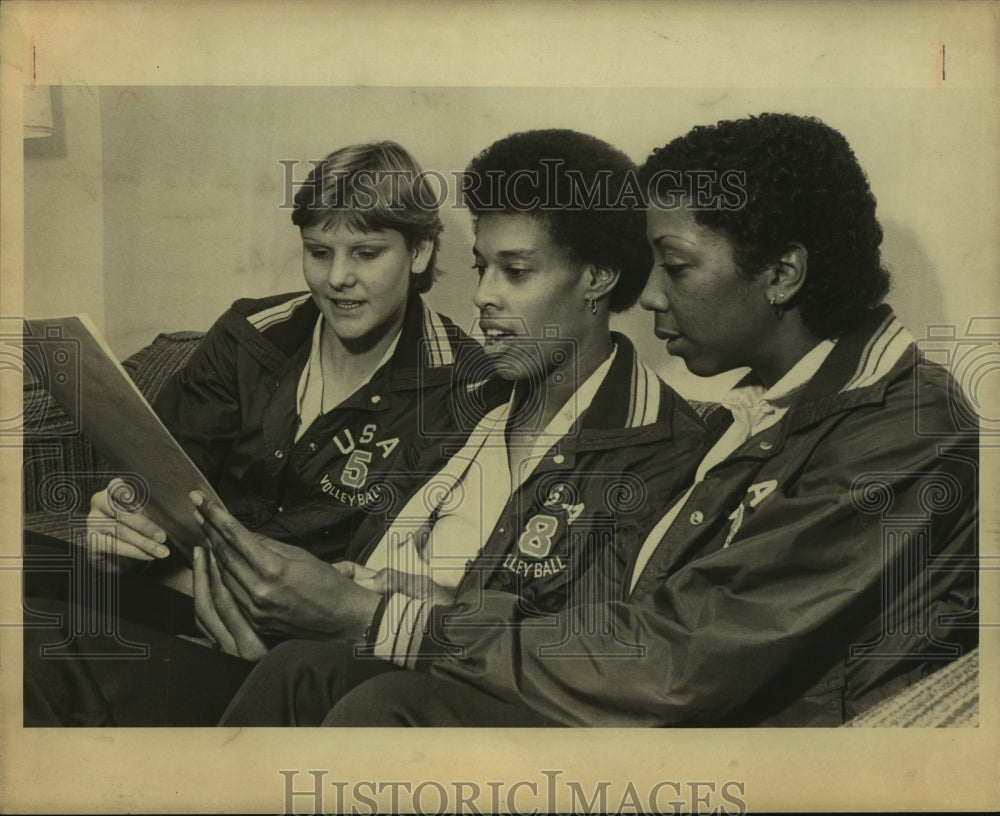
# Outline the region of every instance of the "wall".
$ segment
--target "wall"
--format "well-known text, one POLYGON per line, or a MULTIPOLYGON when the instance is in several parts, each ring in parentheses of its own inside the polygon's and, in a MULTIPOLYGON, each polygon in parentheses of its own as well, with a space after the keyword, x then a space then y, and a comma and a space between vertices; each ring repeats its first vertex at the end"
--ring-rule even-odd
POLYGON ((96 87, 52 87, 53 123, 57 131, 52 136, 25 140, 24 187, 25 238, 23 292, 25 314, 32 317, 88 313, 99 327, 104 327, 104 248, 103 209, 104 187, 102 160, 100 91, 96 87))
MULTIPOLYGON (((984 238, 991 213, 980 173, 993 162, 976 97, 957 90, 739 89, 337 88, 169 87, 67 89, 67 157, 58 164, 28 161, 26 310, 102 310, 93 276, 97 257, 103 258, 103 325, 114 350, 124 357, 148 342, 157 332, 181 328, 204 329, 234 298, 301 289, 298 236, 281 204, 285 201, 283 160, 300 160, 299 179, 309 170, 306 163, 345 143, 386 138, 402 142, 426 166, 446 174, 461 170, 474 153, 511 131, 537 127, 570 127, 606 138, 640 161, 654 148, 694 125, 771 109, 817 115, 846 134, 871 180, 885 232, 885 258, 896 279, 890 300, 918 337, 930 323, 952 322, 962 328, 984 301, 986 286, 996 296, 996 248, 984 238), (99 94, 99 122, 92 99, 99 94)), ((471 229, 465 211, 448 208, 440 264, 445 273, 431 293, 430 302, 465 326, 472 324, 471 229)), ((646 357, 688 396, 716 396, 721 383, 693 379, 651 334, 649 316, 637 308, 615 322, 635 339, 646 357)))

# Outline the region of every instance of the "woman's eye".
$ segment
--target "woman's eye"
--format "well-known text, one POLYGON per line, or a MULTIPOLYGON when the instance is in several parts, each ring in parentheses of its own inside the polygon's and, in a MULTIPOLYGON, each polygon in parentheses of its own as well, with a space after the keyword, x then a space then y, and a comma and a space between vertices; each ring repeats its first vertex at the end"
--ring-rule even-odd
POLYGON ((355 252, 357 258, 366 261, 373 260, 381 254, 378 250, 364 249, 360 249, 355 252))
POLYGON ((678 264, 664 263, 660 264, 660 268, 666 272, 669 276, 674 277, 679 275, 687 268, 688 264, 678 264))
POLYGON ((505 271, 506 275, 513 280, 523 279, 531 270, 528 268, 508 267, 505 271))
POLYGON ((326 250, 314 249, 308 250, 310 257, 319 260, 323 260, 329 257, 329 252, 326 250))

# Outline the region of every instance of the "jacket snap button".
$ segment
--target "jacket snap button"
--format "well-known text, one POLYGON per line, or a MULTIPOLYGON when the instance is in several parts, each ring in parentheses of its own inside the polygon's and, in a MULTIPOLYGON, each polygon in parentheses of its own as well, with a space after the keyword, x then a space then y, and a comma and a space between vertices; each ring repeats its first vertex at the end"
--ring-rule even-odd
POLYGON ((565 460, 565 456, 561 454, 556 454, 553 458, 554 463, 558 464, 562 464, 565 460))
POLYGON ((274 454, 275 458, 280 459, 282 459, 284 454, 283 453, 280 449, 276 450, 274 454))
POLYGON ((691 525, 698 525, 702 523, 704 519, 704 515, 702 511, 699 510, 692 513, 689 518, 691 525))
POLYGON ((773 443, 768 441, 762 441, 759 445, 760 449, 766 451, 770 451, 773 447, 773 443))
POLYGON ((317 444, 313 442, 309 444, 309 450, 314 452, 317 448, 317 444))
POLYGON ((381 396, 379 395, 372 395, 370 399, 371 403, 376 404, 377 404, 381 402, 381 396))

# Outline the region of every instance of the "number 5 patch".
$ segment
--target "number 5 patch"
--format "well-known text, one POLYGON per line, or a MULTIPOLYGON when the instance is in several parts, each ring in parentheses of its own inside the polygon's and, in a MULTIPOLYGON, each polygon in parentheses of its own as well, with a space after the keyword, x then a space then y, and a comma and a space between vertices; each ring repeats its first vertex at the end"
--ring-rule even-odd
POLYGON ((371 452, 360 449, 355 449, 352 453, 341 475, 340 480, 343 485, 354 489, 358 489, 364 486, 368 473, 368 464, 372 458, 371 452))

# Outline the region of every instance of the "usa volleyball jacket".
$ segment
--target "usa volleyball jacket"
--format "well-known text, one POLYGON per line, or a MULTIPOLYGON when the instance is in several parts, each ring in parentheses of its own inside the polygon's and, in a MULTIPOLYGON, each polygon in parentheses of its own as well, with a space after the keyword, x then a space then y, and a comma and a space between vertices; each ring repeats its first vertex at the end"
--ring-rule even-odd
POLYGON ((404 495, 419 484, 419 478, 408 480, 406 463, 426 459, 426 449, 468 432, 470 419, 454 409, 453 392, 463 393, 467 381, 487 378, 490 367, 479 345, 415 295, 407 303, 401 335, 392 356, 365 384, 333 410, 317 418, 297 441, 297 387, 309 354, 319 311, 307 292, 260 299, 240 299, 214 324, 188 364, 166 385, 153 406, 165 424, 214 487, 230 512, 252 531, 302 547, 329 562, 342 556, 356 529, 381 499, 377 486, 386 472, 394 471, 393 490, 404 495))

